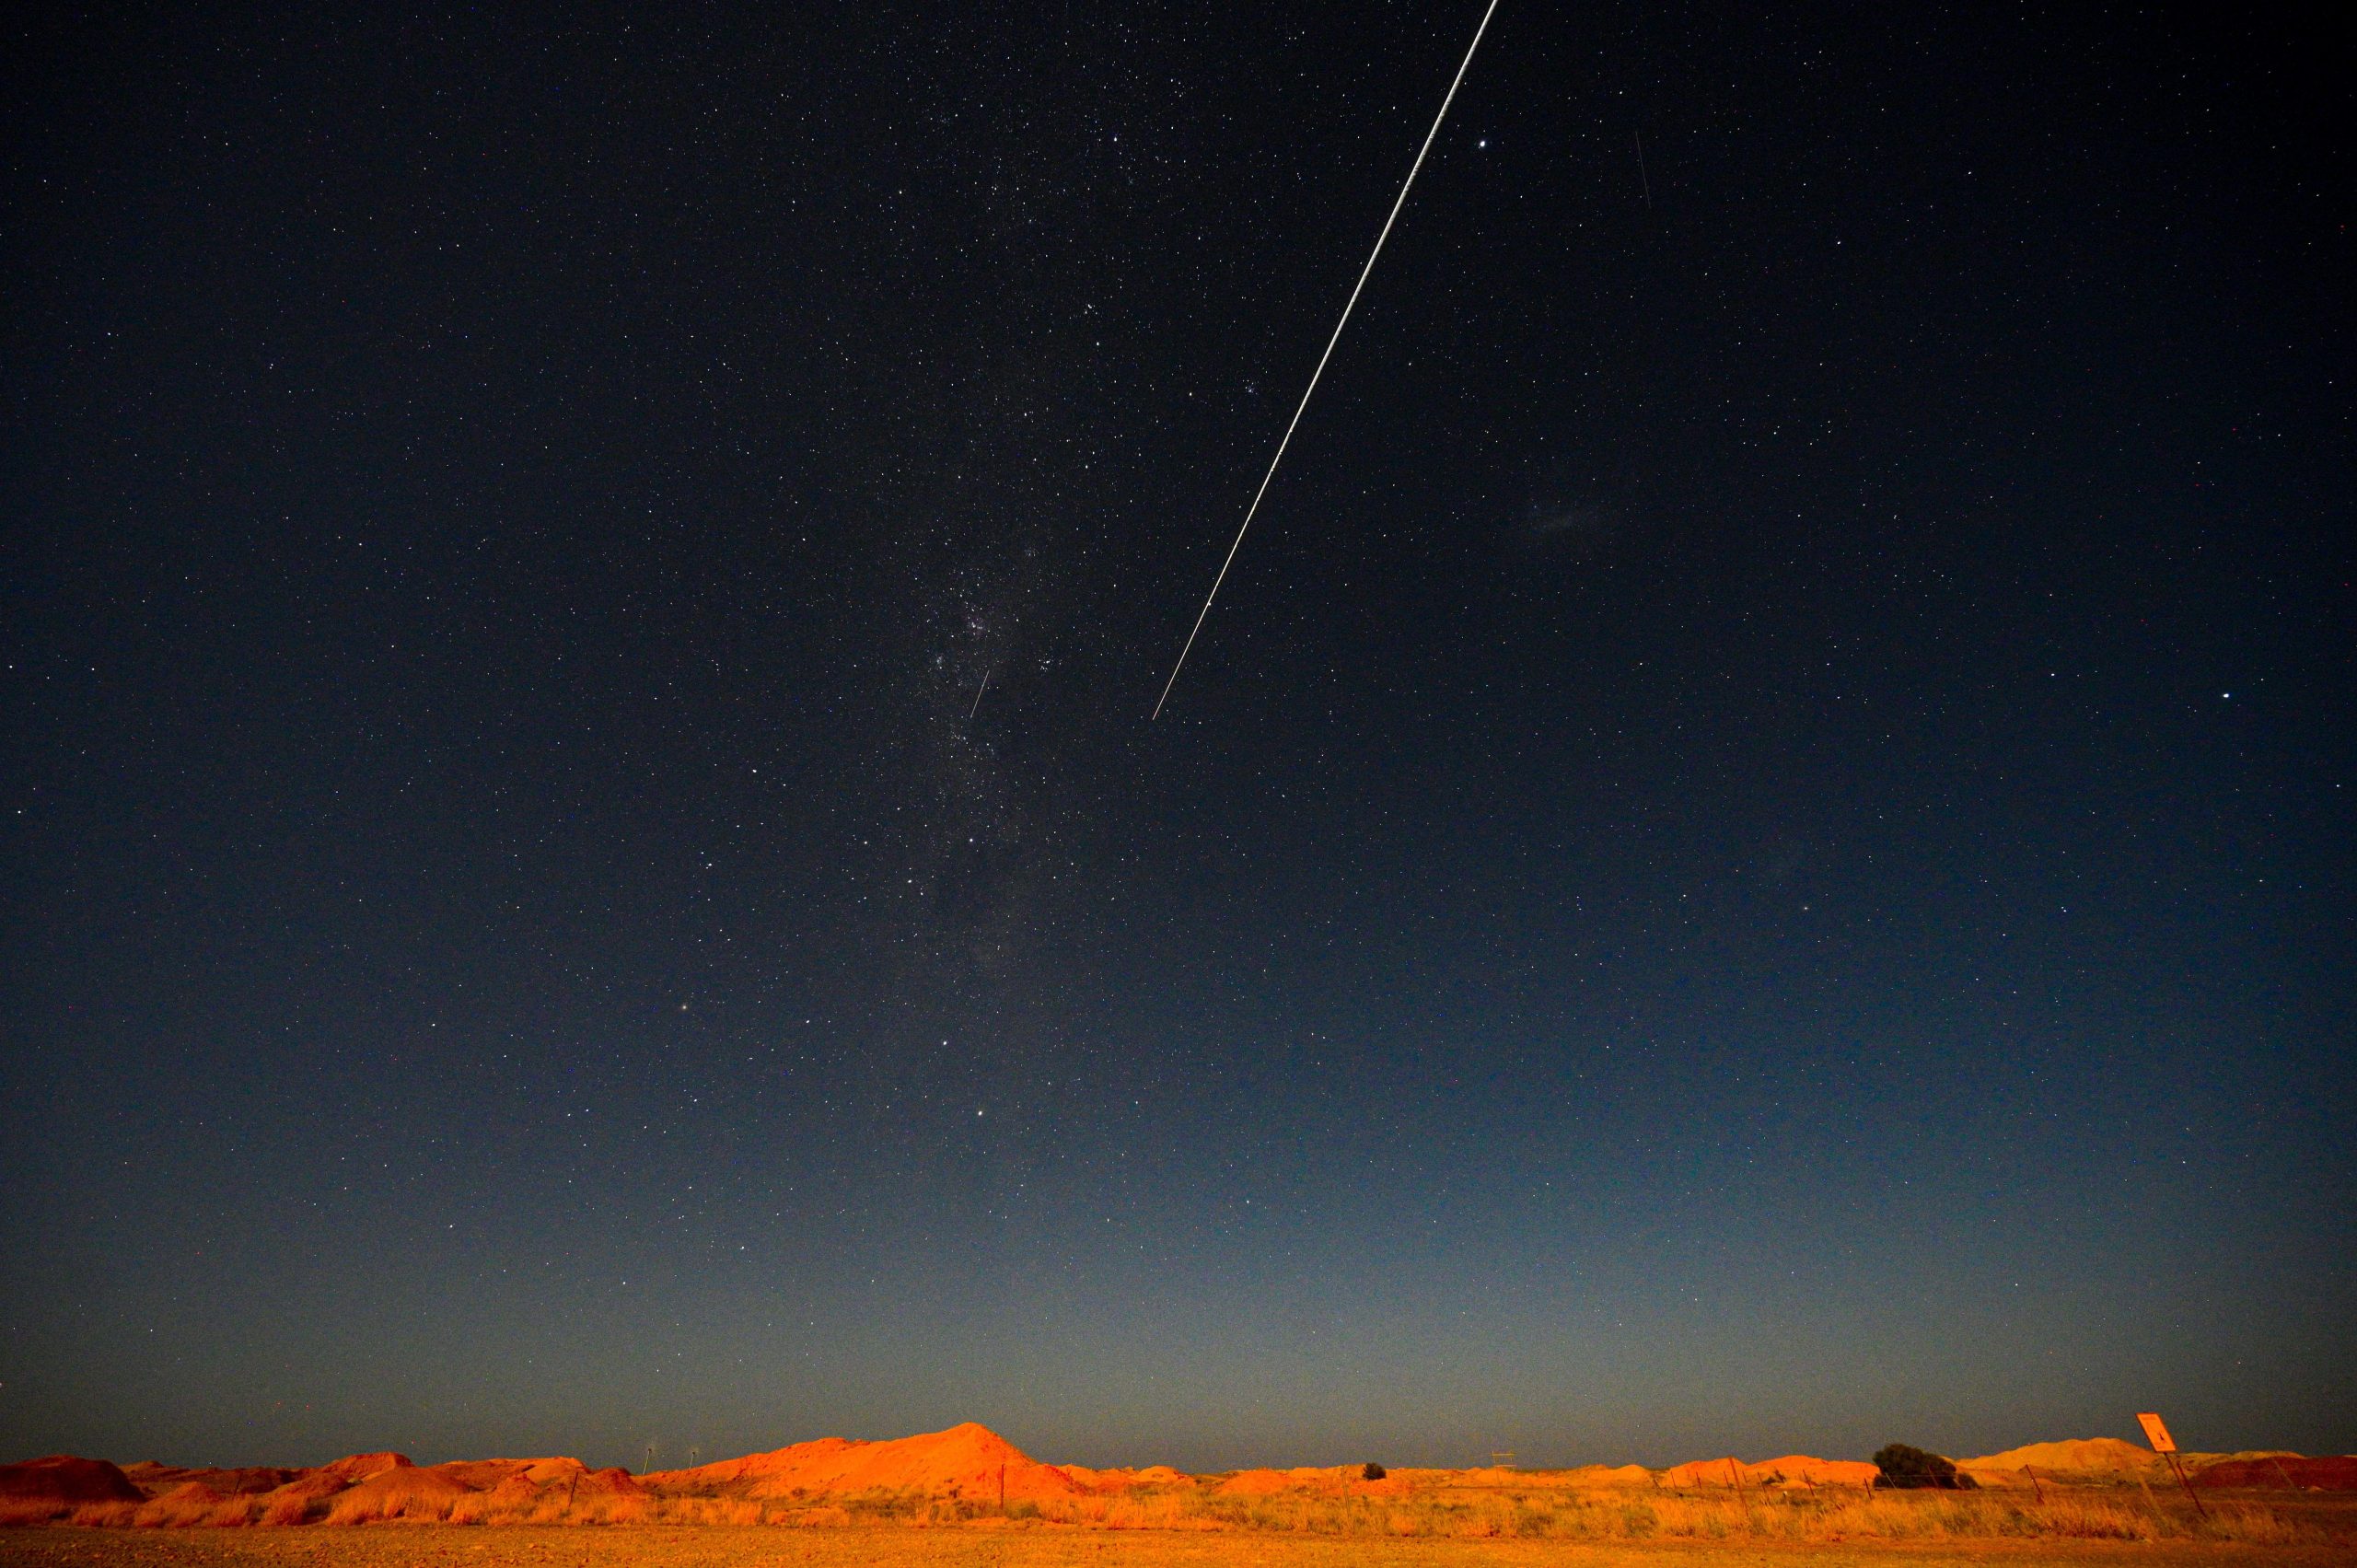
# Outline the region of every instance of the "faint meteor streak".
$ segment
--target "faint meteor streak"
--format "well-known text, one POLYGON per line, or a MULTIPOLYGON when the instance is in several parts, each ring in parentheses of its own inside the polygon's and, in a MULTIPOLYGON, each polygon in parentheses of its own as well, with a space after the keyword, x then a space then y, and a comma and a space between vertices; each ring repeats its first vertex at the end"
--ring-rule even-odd
POLYGON ((1154 709, 1153 719, 1159 717, 1228 571, 1253 520, 1319 380, 1467 73, 1499 2, 1489 0, 1476 32, 1389 213, 1243 520, 1154 709))

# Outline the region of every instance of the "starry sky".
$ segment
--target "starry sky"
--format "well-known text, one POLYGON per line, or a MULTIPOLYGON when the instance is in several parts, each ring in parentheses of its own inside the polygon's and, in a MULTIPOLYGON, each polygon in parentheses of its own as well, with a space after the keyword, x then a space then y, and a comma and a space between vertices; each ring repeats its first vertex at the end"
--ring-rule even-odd
POLYGON ((1104 1464, 1612 1462, 2122 1435, 2157 1408, 2189 1448, 2357 1446, 2352 1124, 2352 138, 2351 40, 2282 7, 1523 6, 1500 11, 1163 718, 1152 703, 1479 17, 1478 5, 981 6, 977 6, 61 11, 8 23, 0 459, 6 785, 0 995, 0 1449, 218 1463, 558 1452, 630 1465, 984 1421, 1041 1457, 1104 1464))

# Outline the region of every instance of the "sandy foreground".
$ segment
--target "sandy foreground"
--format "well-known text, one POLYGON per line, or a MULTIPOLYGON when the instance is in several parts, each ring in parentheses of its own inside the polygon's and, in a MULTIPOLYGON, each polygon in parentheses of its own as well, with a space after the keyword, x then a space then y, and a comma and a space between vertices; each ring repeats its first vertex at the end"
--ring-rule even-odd
POLYGON ((1968 1563, 2168 1568, 2197 1564, 2262 1564, 2271 1568, 2345 1568, 2348 1542, 2283 1545, 2183 1541, 1748 1542, 1592 1542, 1449 1539, 1318 1539, 1155 1531, 970 1530, 888 1527, 802 1531, 726 1527, 593 1529, 399 1526, 349 1530, 134 1531, 52 1527, 0 1530, 0 1564, 30 1568, 1775 1568, 1857 1563, 1876 1568, 1952 1568, 1968 1563))

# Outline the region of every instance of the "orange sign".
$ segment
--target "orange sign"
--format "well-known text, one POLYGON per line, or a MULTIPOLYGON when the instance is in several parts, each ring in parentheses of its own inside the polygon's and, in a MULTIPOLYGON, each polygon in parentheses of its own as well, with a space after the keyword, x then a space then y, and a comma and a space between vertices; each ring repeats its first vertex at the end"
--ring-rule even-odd
POLYGON ((2153 1450, 2160 1454, 2173 1454, 2177 1451, 2177 1446, 2159 1415, 2154 1412, 2138 1412, 2137 1418, 2153 1450))

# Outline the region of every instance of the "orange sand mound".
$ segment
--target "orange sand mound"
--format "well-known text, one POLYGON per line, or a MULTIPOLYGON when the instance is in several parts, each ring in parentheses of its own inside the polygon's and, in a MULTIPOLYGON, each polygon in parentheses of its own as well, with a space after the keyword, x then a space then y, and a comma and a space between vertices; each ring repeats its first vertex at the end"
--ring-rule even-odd
POLYGON ((347 1489, 351 1483, 341 1477, 324 1470, 312 1470, 263 1496, 260 1523, 282 1527, 309 1523, 326 1511, 327 1500, 347 1489))
POLYGON ((250 1504, 200 1481, 188 1481, 173 1486, 139 1506, 131 1522, 143 1527, 181 1527, 216 1523, 243 1522, 250 1504))
POLYGON ((102 1502, 140 1502, 145 1495, 119 1467, 108 1461, 83 1458, 69 1455, 56 1455, 0 1466, 0 1501, 24 1504, 53 1504, 59 1506, 102 1502))
POLYGON ((320 1469, 304 1472, 266 1495, 273 1499, 296 1498, 316 1500, 331 1496, 349 1488, 354 1483, 330 1469, 320 1469))
POLYGON ((1099 1493, 1117 1493, 1143 1487, 1162 1486, 1187 1482, 1189 1478, 1168 1466, 1153 1466, 1141 1469, 1123 1467, 1100 1469, 1074 1463, 1053 1466, 1084 1491, 1099 1493))
POLYGON ((1564 1473, 1565 1484, 1573 1486, 1638 1486, 1653 1484, 1655 1479, 1652 1472, 1641 1465, 1628 1464, 1616 1467, 1598 1465, 1584 1466, 1564 1473))
POLYGON ((1538 1472, 1527 1471, 1510 1467, 1493 1465, 1457 1470, 1396 1467, 1389 1472, 1429 1484, 1455 1484, 1469 1486, 1542 1486, 1550 1483, 1538 1478, 1538 1472))
POLYGON ((521 1471, 503 1479, 484 1495, 487 1504, 493 1509, 522 1509, 535 1505, 543 1489, 521 1471))
POLYGON ((622 1497, 640 1497, 647 1494, 647 1489, 626 1469, 614 1467, 581 1472, 574 1490, 577 1496, 601 1495, 622 1497))
POLYGON ((250 1495, 269 1493, 305 1473, 302 1469, 268 1467, 221 1468, 168 1466, 150 1459, 123 1468, 125 1476, 150 1497, 159 1495, 187 1481, 200 1481, 224 1495, 250 1495))
POLYGON ((1877 1467, 1867 1461, 1832 1460, 1800 1455, 1790 1455, 1767 1460, 1747 1467, 1746 1483, 1780 1484, 1808 1486, 1870 1486, 1879 1472, 1877 1467))
POLYGON ((498 1486, 510 1476, 520 1475, 534 1482, 568 1481, 590 1472, 580 1460, 567 1457, 517 1458, 510 1458, 447 1461, 430 1468, 472 1489, 485 1490, 498 1486))
POLYGON ((471 1491, 485 1491, 496 1486, 511 1475, 520 1473, 524 1467, 524 1461, 499 1458, 448 1461, 429 1467, 433 1471, 458 1482, 471 1491))
POLYGON ((1086 1489, 1059 1468, 1034 1460, 1003 1437, 978 1423, 966 1423, 939 1433, 879 1442, 826 1438, 690 1469, 657 1472, 642 1479, 648 1489, 663 1493, 762 1498, 872 1492, 911 1492, 993 1502, 1079 1495, 1086 1489))
POLYGON ((1218 1483, 1214 1490, 1221 1494, 1247 1496, 1268 1495, 1314 1485, 1328 1474, 1313 1467, 1294 1469, 1256 1469, 1238 1471, 1218 1483))
MULTIPOLYGON (((543 1489, 519 1471, 505 1476, 486 1491, 476 1493, 453 1504, 449 1518, 452 1523, 468 1524, 527 1521, 542 1502, 543 1489)), ((552 1489, 559 1502, 563 1501, 565 1489, 561 1486, 552 1489)))
POLYGON ((406 1455, 388 1451, 347 1456, 317 1469, 313 1473, 323 1473, 349 1481, 357 1481, 386 1470, 412 1467, 413 1463, 406 1455))
POLYGON ((1791 1455, 1750 1464, 1733 1458, 1685 1462, 1659 1473, 1661 1485, 1677 1488, 1763 1488, 1772 1486, 1870 1486, 1878 1472, 1875 1465, 1863 1461, 1829 1460, 1809 1456, 1791 1455))
POLYGON ((474 1494, 477 1490, 438 1469, 404 1466, 378 1471, 336 1495, 327 1511, 326 1522, 334 1525, 359 1524, 393 1518, 446 1520, 459 1500, 474 1494))
POLYGON ((2096 1437, 2031 1444, 1984 1457, 1955 1460, 1959 1469, 1973 1470, 2019 1470, 2028 1465, 2042 1474, 2131 1473, 2165 1466, 2165 1461, 2146 1449, 2115 1437, 2096 1437))
POLYGON ((1466 1487, 1507 1488, 1519 1492, 1574 1490, 1599 1487, 1653 1486, 1655 1472, 1635 1464, 1615 1467, 1598 1464, 1565 1469, 1531 1469, 1501 1466, 1476 1467, 1465 1469, 1393 1467, 1388 1474, 1415 1487, 1466 1487))
POLYGON ((1297 1467, 1286 1469, 1248 1469, 1234 1473, 1213 1489, 1225 1495, 1256 1496, 1295 1491, 1384 1495, 1405 1492, 1413 1482, 1410 1472, 1392 1472, 1380 1481, 1365 1481, 1361 1465, 1326 1467, 1297 1467))

